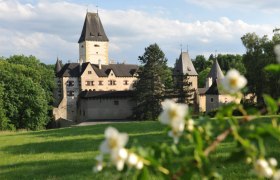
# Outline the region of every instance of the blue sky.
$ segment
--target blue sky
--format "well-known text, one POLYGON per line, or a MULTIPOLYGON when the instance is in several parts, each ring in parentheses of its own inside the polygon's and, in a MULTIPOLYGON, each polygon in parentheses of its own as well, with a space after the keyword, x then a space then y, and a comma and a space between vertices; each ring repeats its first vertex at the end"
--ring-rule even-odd
POLYGON ((109 49, 109 58, 117 62, 138 63, 138 56, 144 54, 144 48, 153 43, 158 43, 168 59, 168 65, 173 66, 175 59, 179 56, 181 43, 184 51, 188 48, 191 58, 201 54, 207 57, 216 50, 219 53, 242 54, 245 50, 240 40, 241 36, 248 32, 255 32, 261 36, 265 34, 272 35, 272 30, 276 27, 280 27, 280 0, 226 0, 222 1, 218 0, 140 0, 132 0, 128 1, 122 0, 82 0, 78 1, 70 0, 0 0, 0 41, 2 45, 0 47, 0 56, 7 57, 14 54, 34 55, 40 59, 45 63, 50 64, 55 63, 57 56, 65 63, 69 61, 73 62, 77 62, 78 58, 78 46, 77 42, 81 32, 86 10, 95 12, 98 3, 100 17, 110 42, 109 49))

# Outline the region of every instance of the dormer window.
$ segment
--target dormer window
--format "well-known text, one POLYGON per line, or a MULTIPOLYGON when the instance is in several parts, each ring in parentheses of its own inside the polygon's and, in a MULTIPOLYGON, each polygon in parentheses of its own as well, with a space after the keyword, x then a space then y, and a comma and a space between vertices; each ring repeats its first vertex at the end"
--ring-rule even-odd
POLYGON ((90 36, 93 37, 94 37, 94 33, 93 35, 90 31, 90 36))

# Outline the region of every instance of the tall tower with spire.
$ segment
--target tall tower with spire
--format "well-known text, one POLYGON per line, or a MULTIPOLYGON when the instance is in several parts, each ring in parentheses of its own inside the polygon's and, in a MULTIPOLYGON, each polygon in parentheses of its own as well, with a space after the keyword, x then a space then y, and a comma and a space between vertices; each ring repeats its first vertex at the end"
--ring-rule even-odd
POLYGON ((208 75, 207 76, 206 83, 206 87, 207 89, 210 88, 215 81, 219 81, 224 78, 224 75, 221 69, 217 60, 218 59, 215 59, 210 71, 208 75))
POLYGON ((90 62, 90 63, 94 64, 98 64, 100 63, 105 65, 109 64, 108 55, 108 49, 109 39, 108 39, 104 30, 100 19, 98 13, 93 13, 87 12, 84 23, 80 38, 79 39, 78 44, 79 42, 79 59, 80 63, 90 62))

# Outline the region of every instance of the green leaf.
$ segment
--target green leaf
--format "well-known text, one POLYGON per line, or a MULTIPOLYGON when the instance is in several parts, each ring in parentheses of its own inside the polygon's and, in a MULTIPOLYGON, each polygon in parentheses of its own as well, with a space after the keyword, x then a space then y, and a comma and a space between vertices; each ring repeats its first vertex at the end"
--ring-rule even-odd
POLYGON ((149 178, 149 172, 145 166, 137 177, 137 180, 148 180, 149 178))
POLYGON ((280 64, 269 64, 271 65, 267 65, 264 69, 267 71, 274 73, 280 73, 280 64))
POLYGON ((267 109, 269 114, 276 114, 277 110, 278 112, 278 107, 277 103, 273 98, 268 95, 263 95, 265 103, 267 107, 267 109))

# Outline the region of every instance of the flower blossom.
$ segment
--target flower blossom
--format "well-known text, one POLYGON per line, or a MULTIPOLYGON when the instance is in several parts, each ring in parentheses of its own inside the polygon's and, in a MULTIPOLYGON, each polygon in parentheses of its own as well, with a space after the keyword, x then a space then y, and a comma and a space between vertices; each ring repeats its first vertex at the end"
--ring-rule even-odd
POLYGON ((280 170, 279 170, 275 172, 273 176, 273 180, 280 180, 280 170))
POLYGON ((247 81, 245 77, 241 75, 240 74, 237 70, 233 69, 232 69, 228 71, 226 75, 222 80, 221 82, 223 90, 224 90, 228 93, 233 94, 238 92, 243 88, 244 88, 247 83, 247 81))
POLYGON ((97 162, 96 166, 94 166, 93 170, 94 172, 98 172, 102 171, 103 167, 103 155, 102 154, 97 156, 95 157, 97 158, 95 158, 97 162))
POLYGON ((255 164, 254 167, 255 171, 258 176, 263 177, 269 178, 272 177, 273 173, 273 169, 270 167, 268 162, 264 159, 258 159, 255 164))
POLYGON ((280 63, 280 44, 274 46, 274 51, 276 55, 276 60, 277 58, 278 63, 280 63))
POLYGON ((103 168, 103 154, 109 154, 110 154, 110 158, 111 162, 115 165, 118 171, 122 171, 126 162, 129 166, 133 166, 137 169, 142 169, 144 165, 144 164, 140 157, 133 153, 129 153, 127 149, 124 148, 128 140, 128 135, 125 133, 119 133, 118 130, 112 127, 108 127, 105 131, 105 139, 101 144, 99 148, 102 153, 102 154, 97 156, 96 158, 97 162, 97 164, 94 168, 94 172, 98 172, 102 170, 103 168))
POLYGON ((188 106, 185 104, 178 104, 171 100, 166 100, 162 102, 162 106, 163 110, 159 117, 159 121, 163 124, 166 124, 170 126, 171 127, 171 131, 169 131, 168 135, 174 139, 174 143, 177 144, 179 140, 179 138, 182 134, 185 128, 185 117, 187 113, 188 109, 188 106))
POLYGON ((118 171, 119 171, 123 170, 124 165, 126 160, 128 156, 128 153, 126 149, 122 148, 117 150, 112 151, 111 156, 111 160, 116 167, 118 171))
POLYGON ((134 153, 129 153, 127 160, 127 162, 129 166, 133 166, 137 168, 138 169, 142 169, 143 167, 143 162, 140 158, 139 156, 138 156, 134 153))
POLYGON ((118 130, 112 127, 108 127, 105 131, 105 139, 100 146, 100 151, 105 154, 114 151, 118 151, 118 150, 123 148, 126 144, 128 140, 128 135, 125 133, 119 133, 118 130))

